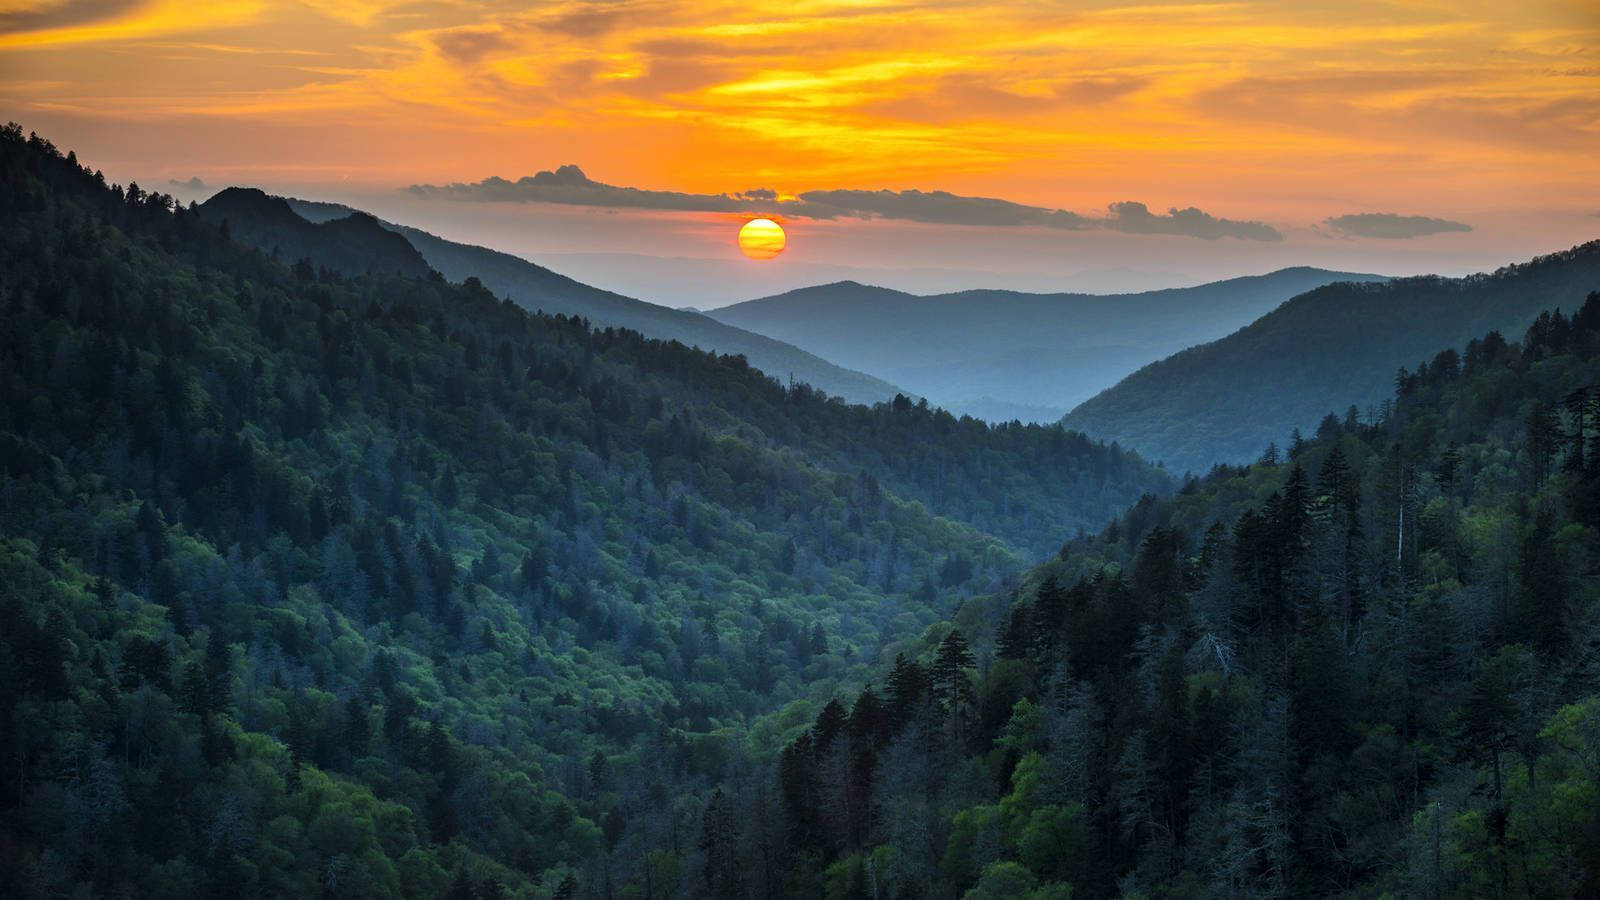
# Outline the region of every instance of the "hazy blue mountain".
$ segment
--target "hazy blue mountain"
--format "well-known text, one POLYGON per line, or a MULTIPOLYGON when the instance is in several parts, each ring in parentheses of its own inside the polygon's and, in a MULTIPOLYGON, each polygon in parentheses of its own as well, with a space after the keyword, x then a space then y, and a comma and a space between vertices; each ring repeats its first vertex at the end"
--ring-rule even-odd
MULTIPOLYGON (((776 339, 732 326, 695 312, 670 308, 595 288, 521 258, 482 247, 457 243, 409 226, 373 220, 409 241, 431 267, 453 281, 475 276, 496 295, 509 296, 524 309, 584 317, 596 326, 630 328, 650 337, 672 340, 718 353, 744 355, 752 366, 786 383, 791 378, 853 402, 870 403, 892 398, 901 389, 883 380, 848 369, 776 339)), ((336 221, 357 212, 343 205, 288 198, 284 204, 311 222, 336 221)))
POLYGON ((1045 294, 982 290, 923 296, 848 281, 802 289, 709 311, 712 318, 794 344, 838 363, 892 381, 954 411, 983 416, 1051 420, 1148 362, 1199 342, 1215 339, 1259 316, 1297 293, 1340 280, 1372 281, 1381 277, 1301 267, 1191 287, 1119 295, 1045 294))
POLYGON ((1519 336, 1543 310, 1565 306, 1569 311, 1590 291, 1600 286, 1600 242, 1591 242, 1563 252, 1467 278, 1413 277, 1376 284, 1332 284, 1297 296, 1254 323, 1222 339, 1187 350, 1147 366, 1071 411, 1063 423, 1095 436, 1110 437, 1177 472, 1207 469, 1216 462, 1238 463, 1258 457, 1269 442, 1285 442, 1289 428, 1313 429, 1327 413, 1380 403, 1392 392, 1396 370, 1429 358, 1440 347, 1457 346, 1492 329, 1519 336))

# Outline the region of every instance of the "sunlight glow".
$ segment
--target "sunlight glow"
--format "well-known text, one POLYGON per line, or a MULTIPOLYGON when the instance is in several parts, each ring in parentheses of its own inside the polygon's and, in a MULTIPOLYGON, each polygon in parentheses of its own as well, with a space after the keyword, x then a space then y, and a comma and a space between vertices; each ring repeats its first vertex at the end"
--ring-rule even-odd
POLYGON ((779 255, 786 248, 787 242, 785 233, 780 225, 768 218, 756 218, 745 223, 739 231, 737 240, 740 250, 749 258, 755 260, 769 260, 779 255))
MULTIPOLYGON (((598 4, 560 1, 525 11, 490 2, 276 2, 62 4, 59 0, 5 0, 0 5, 0 98, 27 127, 47 127, 53 115, 107 121, 157 137, 180 132, 196 157, 260 165, 270 153, 262 133, 307 135, 336 127, 341 139, 307 146, 305 165, 330 177, 376 183, 513 178, 572 160, 615 181, 719 192, 759 185, 792 192, 821 188, 941 188, 1072 208, 1135 196, 1186 205, 1248 200, 1254 214, 1321 215, 1330 204, 1420 208, 1461 203, 1593 204, 1572 189, 1600 177, 1600 101, 1592 55, 1600 40, 1600 18, 1589 3, 1493 0, 1467 5, 1390 3, 1351 8, 1323 0, 1164 4, 1099 0, 1073 6, 958 0, 931 5, 817 0, 774 6, 709 0, 598 4)), ((194 165, 151 152, 151 160, 187 174, 194 165)))

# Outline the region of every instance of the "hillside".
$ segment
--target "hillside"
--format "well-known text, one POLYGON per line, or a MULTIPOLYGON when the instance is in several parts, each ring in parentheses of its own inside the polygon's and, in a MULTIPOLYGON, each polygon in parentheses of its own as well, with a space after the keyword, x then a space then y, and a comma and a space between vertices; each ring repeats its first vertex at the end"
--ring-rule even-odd
POLYGON ((717 320, 788 342, 850 368, 865 371, 909 389, 946 408, 1000 422, 1015 416, 1050 422, 1144 364, 1197 343, 1218 338, 1264 314, 1292 296, 1335 281, 1379 279, 1374 276, 1301 267, 1191 287, 1121 295, 1039 294, 989 290, 922 296, 849 282, 810 287, 707 312, 717 320))
MULTIPOLYGON (((490 249, 453 242, 412 227, 374 220, 408 240, 431 267, 455 282, 474 276, 497 295, 509 297, 526 310, 582 317, 596 327, 628 328, 653 338, 671 340, 713 352, 745 356, 752 366, 785 383, 792 379, 854 403, 874 403, 892 398, 900 389, 886 381, 838 365, 782 341, 718 322, 697 312, 669 308, 589 286, 518 257, 490 249)), ((337 204, 286 198, 285 203, 308 221, 323 222, 364 214, 337 204)))
POLYGON ((904 399, 865 408, 771 381, 742 361, 564 317, 531 315, 478 283, 295 264, 231 239, 218 222, 132 185, 123 191, 12 125, 0 132, 0 295, 10 323, 0 341, 0 706, 7 716, 0 746, 0 880, 21 895, 599 896, 626 882, 694 895, 705 852, 696 841, 704 805, 750 747, 777 746, 771 712, 802 716, 838 684, 868 678, 884 652, 981 594, 1005 589, 1042 550, 1168 483, 1139 459, 1055 427, 988 427, 904 399))
POLYGON ((1077 407, 1062 420, 1068 427, 1117 441, 1167 465, 1170 470, 1203 472, 1216 462, 1239 463, 1255 459, 1269 443, 1286 441, 1291 429, 1310 430, 1330 411, 1344 412, 1351 405, 1368 417, 1393 389, 1396 370, 1430 357, 1439 347, 1457 346, 1492 329, 1519 335, 1541 311, 1568 305, 1600 286, 1600 241, 1465 279, 1429 277, 1399 279, 1381 284, 1336 284, 1306 292, 1226 338, 1186 350, 1147 366, 1077 407))
POLYGON ((703 895, 1002 897, 1600 897, 1600 392, 1600 293, 1561 298, 1576 316, 1541 314, 1519 344, 1493 332, 1433 355, 1423 371, 1403 378, 1378 422, 1329 420, 1288 459, 1217 469, 1165 500, 1141 502, 1099 533, 1070 541, 1015 592, 974 600, 951 620, 898 647, 894 661, 796 726, 759 785, 732 784, 705 807, 706 838, 715 848, 703 895), (747 830, 717 830, 721 818, 753 807, 779 823, 777 850, 747 830))
POLYGON ((260 248, 273 257, 288 262, 308 259, 315 265, 347 275, 381 272, 413 277, 427 276, 430 266, 407 240, 381 227, 375 218, 352 210, 347 215, 314 223, 296 214, 285 200, 251 188, 226 188, 198 207, 202 218, 227 223, 231 238, 260 248))

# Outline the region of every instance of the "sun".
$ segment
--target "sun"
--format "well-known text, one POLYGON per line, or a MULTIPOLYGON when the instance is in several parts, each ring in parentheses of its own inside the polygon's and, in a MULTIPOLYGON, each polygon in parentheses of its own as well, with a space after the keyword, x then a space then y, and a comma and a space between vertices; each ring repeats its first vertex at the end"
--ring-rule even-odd
POLYGON ((780 254, 786 247, 786 236, 781 226, 773 220, 766 218, 756 218, 745 223, 741 228, 738 235, 738 244, 742 252, 748 257, 755 260, 769 260, 780 254))

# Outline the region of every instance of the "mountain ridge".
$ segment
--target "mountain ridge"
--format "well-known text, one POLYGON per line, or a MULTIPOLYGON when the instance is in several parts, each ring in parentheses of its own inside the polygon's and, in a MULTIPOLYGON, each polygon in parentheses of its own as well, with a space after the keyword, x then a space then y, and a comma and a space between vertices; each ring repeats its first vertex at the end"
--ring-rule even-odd
POLYGON ((999 289, 974 289, 938 294, 918 294, 846 280, 794 290, 708 311, 710 317, 795 344, 844 365, 884 377, 955 411, 992 415, 993 406, 1034 407, 1049 421, 1153 359, 1227 332, 1229 326, 1243 325, 1305 288, 1343 279, 1370 280, 1383 277, 1299 266, 1200 285, 1120 294, 1040 293, 999 289))
MULTIPOLYGON (((597 288, 510 253, 448 240, 418 228, 373 217, 383 227, 406 238, 431 266, 453 281, 476 276, 489 289, 532 311, 578 315, 598 325, 630 328, 651 336, 721 353, 741 355, 769 376, 785 382, 791 377, 852 402, 869 403, 891 399, 896 393, 911 393, 886 381, 848 368, 784 342, 726 324, 700 313, 674 309, 597 288)), ((310 221, 327 220, 359 211, 341 204, 284 197, 291 209, 310 221)))
POLYGON ((1000 589, 1070 535, 1173 483, 1138 457, 1055 426, 992 426, 900 398, 868 407, 774 381, 744 361, 566 315, 533 315, 469 278, 457 283, 381 270, 355 275, 271 255, 169 196, 113 185, 14 125, 0 131, 0 290, 11 327, 0 329, 0 746, 0 885, 23 896, 562 896, 596 896, 613 870, 622 886, 636 865, 691 871, 701 810, 737 753, 827 700, 830 691, 974 596, 1000 589))
POLYGON ((1520 334, 1540 313, 1600 286, 1600 240, 1456 279, 1433 275, 1398 278, 1381 283, 1337 283, 1306 291, 1224 338, 1191 347, 1145 366, 1064 415, 1062 424, 1102 437, 1113 435, 1124 445, 1165 463, 1175 471, 1204 471, 1215 463, 1242 463, 1254 458, 1270 443, 1288 441, 1283 422, 1308 433, 1331 411, 1342 415, 1352 403, 1361 412, 1384 399, 1393 379, 1373 373, 1413 365, 1430 354, 1429 347, 1454 346, 1491 329, 1520 334))
POLYGON ((230 187, 218 192, 198 207, 200 216, 226 222, 233 237, 293 261, 304 258, 349 276, 376 272, 391 272, 411 277, 425 277, 432 269, 415 247, 401 236, 380 227, 378 219, 355 209, 345 216, 314 223, 297 214, 286 200, 255 188, 230 187))

